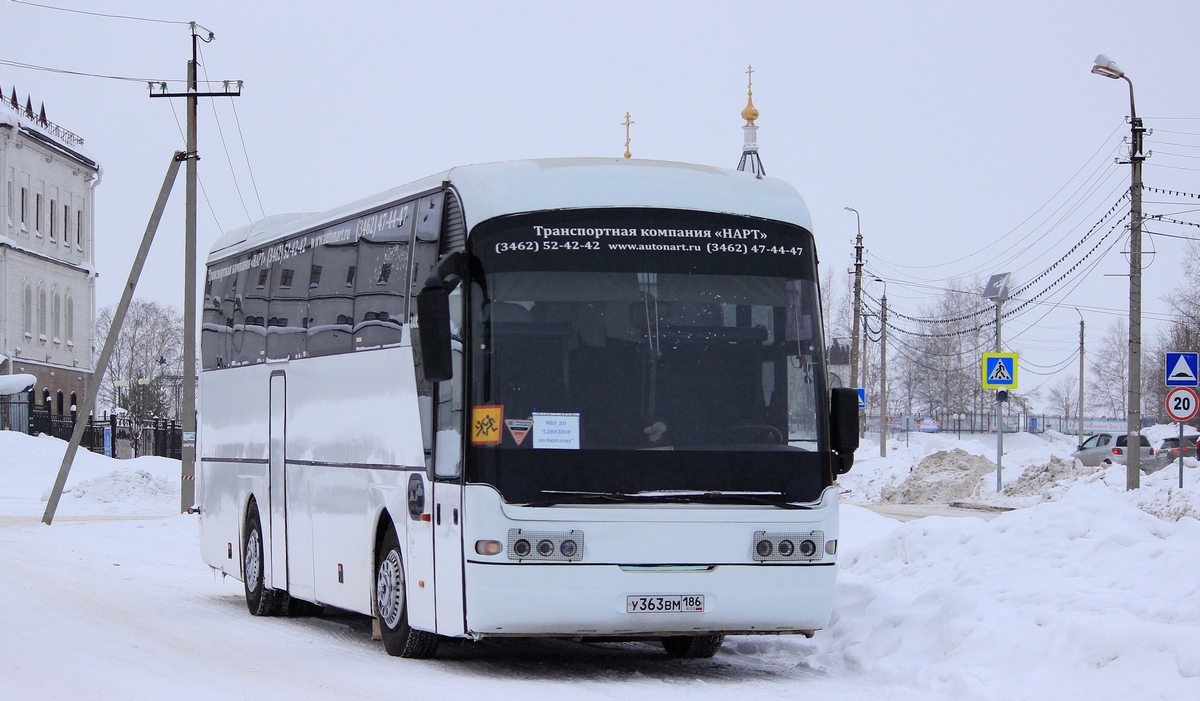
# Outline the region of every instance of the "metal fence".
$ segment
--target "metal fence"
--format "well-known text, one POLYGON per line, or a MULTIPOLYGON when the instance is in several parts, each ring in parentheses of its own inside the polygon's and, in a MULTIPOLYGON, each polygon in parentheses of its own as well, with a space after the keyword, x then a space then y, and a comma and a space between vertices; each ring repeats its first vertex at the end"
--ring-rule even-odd
MULTIPOLYGON (((83 448, 112 457, 125 459, 148 455, 182 459, 182 426, 178 421, 162 419, 136 420, 125 415, 119 416, 106 414, 99 418, 90 417, 80 444, 83 448)), ((69 441, 75 428, 77 417, 73 414, 54 414, 47 406, 37 406, 31 392, 16 395, 0 396, 0 430, 18 431, 32 435, 44 434, 69 441)))
MULTIPOLYGON (((1003 413, 1002 417, 995 412, 936 412, 932 414, 901 416, 889 416, 888 421, 889 433, 920 432, 933 432, 962 434, 983 433, 992 433, 996 431, 998 421, 1003 420, 1005 432, 1044 433, 1051 430, 1070 435, 1077 435, 1079 422, 1077 417, 1065 417, 1047 414, 1028 412, 1003 413)), ((1084 417, 1084 433, 1089 434, 1099 430, 1122 430, 1126 427, 1125 418, 1117 419, 1090 418, 1084 417)), ((866 418, 868 431, 879 432, 879 416, 866 418)), ((1154 422, 1144 420, 1144 425, 1150 425, 1154 422)))

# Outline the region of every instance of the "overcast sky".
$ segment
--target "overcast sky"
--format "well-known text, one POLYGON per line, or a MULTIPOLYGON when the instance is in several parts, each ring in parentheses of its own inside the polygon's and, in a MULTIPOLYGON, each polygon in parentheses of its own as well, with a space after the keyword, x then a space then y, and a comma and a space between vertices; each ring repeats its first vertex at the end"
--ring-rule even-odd
MULTIPOLYGON (((918 317, 927 298, 950 284, 1009 270, 1021 286, 1068 252, 1128 188, 1129 166, 1114 163, 1128 130, 1128 86, 1089 73, 1096 53, 1111 55, 1134 81, 1139 113, 1156 132, 1147 140, 1146 186, 1200 194, 1200 103, 1196 43, 1200 6, 1197 2, 788 2, 291 2, 287 3, 35 0, 62 8, 185 22, 192 19, 216 33, 214 42, 202 45, 202 78, 245 80, 243 96, 200 106, 200 177, 209 201, 199 203, 200 259, 220 233, 271 213, 321 211, 460 164, 535 157, 622 155, 624 114, 631 112, 633 156, 734 167, 740 157, 747 64, 753 64, 761 155, 768 174, 794 184, 811 207, 822 267, 845 271, 850 265, 858 209, 871 271, 888 280, 889 305, 897 312, 918 317)), ((81 135, 105 172, 97 194, 98 306, 116 303, 172 152, 182 148, 183 101, 147 98, 146 84, 0 66, 1 89, 45 106, 49 119, 81 135)), ((112 76, 181 81, 190 52, 188 26, 72 13, 0 0, 0 60, 112 76)), ((1128 307, 1127 233, 1117 232, 1069 278, 1044 297, 1066 308, 1034 307, 1004 325, 1006 345, 1030 362, 1075 374, 1079 306, 1092 348, 1114 320, 1124 325, 1128 307)), ((182 176, 138 294, 182 306, 182 176)), ((1187 258, 1185 240, 1157 236, 1146 239, 1147 341, 1187 258)), ((1200 223, 1200 200, 1147 194, 1148 210, 1200 223)), ((1149 229, 1181 237, 1200 234, 1195 227, 1154 223, 1149 229)), ((1021 390, 1030 390, 1048 380, 1022 365, 1021 390)), ((1041 291, 1063 271, 1057 269, 1029 292, 1041 291)))

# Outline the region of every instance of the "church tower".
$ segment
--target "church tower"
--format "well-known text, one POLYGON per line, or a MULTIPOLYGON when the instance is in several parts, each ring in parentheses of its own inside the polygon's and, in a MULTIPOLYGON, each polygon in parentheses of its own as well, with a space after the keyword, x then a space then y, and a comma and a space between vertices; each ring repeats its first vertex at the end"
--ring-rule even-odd
POLYGON ((757 136, 758 127, 755 122, 759 115, 758 110, 754 107, 752 99, 752 76, 753 70, 752 66, 748 66, 747 72, 748 78, 748 99, 746 107, 742 110, 741 115, 747 122, 742 128, 744 132, 744 143, 742 155, 737 170, 742 171, 748 171, 754 174, 759 178, 763 178, 766 174, 759 155, 757 136))

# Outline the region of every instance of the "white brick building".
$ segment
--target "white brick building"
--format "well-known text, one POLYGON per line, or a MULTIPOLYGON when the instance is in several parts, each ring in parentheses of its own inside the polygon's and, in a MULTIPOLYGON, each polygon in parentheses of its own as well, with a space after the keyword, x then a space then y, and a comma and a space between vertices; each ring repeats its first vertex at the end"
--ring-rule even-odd
POLYGON ((73 404, 82 402, 93 372, 95 302, 94 237, 94 191, 103 170, 83 148, 83 139, 45 119, 44 108, 34 113, 28 96, 24 107, 17 102, 15 89, 6 97, 0 88, 0 295, 0 374, 29 373, 37 377, 36 391, 37 404, 48 404, 54 414, 69 413, 73 404))

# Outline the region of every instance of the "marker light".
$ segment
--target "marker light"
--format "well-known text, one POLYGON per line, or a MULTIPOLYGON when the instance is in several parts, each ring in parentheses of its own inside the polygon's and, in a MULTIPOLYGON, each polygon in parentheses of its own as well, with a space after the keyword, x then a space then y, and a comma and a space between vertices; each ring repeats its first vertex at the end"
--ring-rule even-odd
POLYGON ((759 556, 763 558, 769 557, 773 551, 773 544, 768 540, 759 540, 756 546, 756 551, 759 556))
POLYGON ((477 554, 490 556, 500 554, 504 548, 500 541, 492 540, 477 540, 475 546, 475 550, 477 554))
POLYGON ((562 542, 559 549, 561 554, 565 557, 569 558, 574 557, 577 552, 577 544, 572 540, 569 539, 562 542))
POLYGON ((784 557, 789 557, 795 552, 795 547, 792 541, 786 539, 779 542, 778 549, 779 554, 784 557))
POLYGON ((806 557, 811 557, 816 553, 817 549, 816 544, 811 540, 806 539, 801 542, 799 547, 801 556, 806 557))
POLYGON ((554 554, 555 550, 554 543, 547 539, 541 539, 537 545, 537 553, 543 557, 548 557, 554 554))
POLYGON ((531 545, 529 541, 524 539, 520 539, 513 542, 512 551, 517 557, 528 557, 531 551, 531 545))

